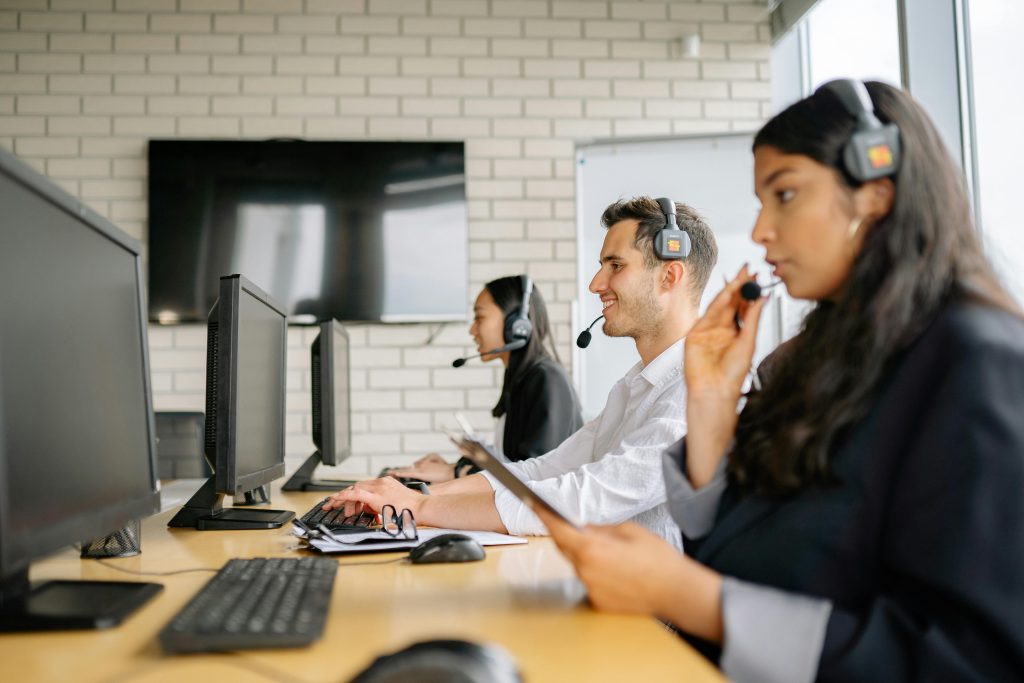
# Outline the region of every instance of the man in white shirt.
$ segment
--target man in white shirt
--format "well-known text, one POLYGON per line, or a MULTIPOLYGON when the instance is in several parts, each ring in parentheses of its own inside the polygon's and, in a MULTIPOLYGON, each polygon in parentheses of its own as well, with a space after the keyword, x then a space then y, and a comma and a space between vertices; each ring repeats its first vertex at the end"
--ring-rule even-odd
MULTIPOLYGON (((668 513, 662 469, 662 452, 685 434, 685 386, 682 376, 682 340, 697 318, 700 298, 717 258, 716 240, 702 218, 687 205, 675 204, 675 220, 690 245, 689 254, 681 260, 666 252, 680 246, 665 237, 679 238, 663 231, 670 219, 654 199, 642 197, 610 204, 601 218, 607 230, 599 261, 600 267, 590 284, 590 291, 601 297, 604 317, 603 331, 606 335, 632 337, 641 359, 613 388, 603 411, 548 454, 509 465, 513 472, 555 507, 587 524, 612 524, 632 520, 680 546, 680 531, 668 513)), ((430 496, 414 492, 390 478, 366 481, 332 495, 325 507, 346 507, 347 514, 364 505, 377 512, 387 502, 399 509, 409 508, 419 523, 440 527, 538 535, 546 533, 545 527, 523 503, 486 472, 432 486, 430 496)))

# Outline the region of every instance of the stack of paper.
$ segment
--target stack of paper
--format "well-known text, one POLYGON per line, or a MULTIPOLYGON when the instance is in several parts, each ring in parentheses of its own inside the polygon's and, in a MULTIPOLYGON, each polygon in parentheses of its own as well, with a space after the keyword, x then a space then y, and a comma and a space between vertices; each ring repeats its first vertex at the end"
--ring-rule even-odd
POLYGON ((294 528, 295 535, 305 539, 309 545, 325 553, 357 553, 379 551, 395 551, 414 548, 424 542, 442 534, 451 533, 463 534, 486 546, 526 544, 527 538, 485 531, 468 531, 436 528, 418 529, 418 538, 414 540, 392 537, 378 529, 342 534, 322 534, 316 538, 308 538, 300 529, 294 528))

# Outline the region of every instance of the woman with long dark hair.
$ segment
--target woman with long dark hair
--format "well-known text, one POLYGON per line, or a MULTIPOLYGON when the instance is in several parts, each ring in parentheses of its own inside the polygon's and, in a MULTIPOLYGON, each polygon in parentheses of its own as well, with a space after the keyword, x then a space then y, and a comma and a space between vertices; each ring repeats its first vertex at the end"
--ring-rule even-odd
MULTIPOLYGON (((554 344, 544 299, 536 288, 526 285, 528 275, 503 277, 487 283, 474 302, 474 319, 469 330, 484 363, 499 359, 505 367, 501 394, 492 411, 496 421, 494 449, 505 461, 518 461, 544 454, 553 449, 582 426, 580 407, 569 379, 560 363, 554 344), (525 347, 495 354, 485 352, 505 346, 506 321, 521 310, 526 289, 530 294, 528 316, 532 329, 525 347)), ((452 465, 437 454, 432 452, 409 467, 389 470, 390 475, 435 483, 449 480, 480 470, 465 458, 452 465)))
POLYGON ((683 531, 686 557, 636 526, 590 527, 580 532, 548 517, 544 520, 588 587, 597 607, 652 614, 672 623, 737 681, 1020 680, 1024 670, 1024 321, 983 255, 960 174, 923 109, 905 93, 885 84, 838 81, 827 84, 770 120, 754 138, 755 191, 762 204, 752 235, 792 296, 817 302, 795 337, 775 351, 741 401, 764 299, 748 302, 741 294, 746 268, 722 291, 687 337, 684 356, 689 434, 665 455, 665 478, 673 514, 683 531))

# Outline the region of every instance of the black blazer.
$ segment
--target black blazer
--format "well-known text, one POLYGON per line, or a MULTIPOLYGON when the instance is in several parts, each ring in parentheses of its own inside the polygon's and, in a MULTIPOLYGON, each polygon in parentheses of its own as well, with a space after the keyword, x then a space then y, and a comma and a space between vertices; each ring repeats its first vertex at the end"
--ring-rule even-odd
POLYGON ((582 426, 580 406, 566 372, 558 362, 549 358, 543 358, 534 364, 515 382, 506 395, 505 402, 505 420, 502 450, 509 461, 519 461, 538 456, 551 451, 582 426))
POLYGON ((715 570, 739 579, 830 599, 834 603, 818 671, 819 681, 1004 681, 1024 679, 1024 322, 1002 311, 960 302, 947 307, 896 364, 870 413, 836 452, 832 463, 842 483, 832 488, 815 488, 784 500, 740 495, 730 486, 723 495, 712 531, 698 541, 683 539, 688 553, 715 570))

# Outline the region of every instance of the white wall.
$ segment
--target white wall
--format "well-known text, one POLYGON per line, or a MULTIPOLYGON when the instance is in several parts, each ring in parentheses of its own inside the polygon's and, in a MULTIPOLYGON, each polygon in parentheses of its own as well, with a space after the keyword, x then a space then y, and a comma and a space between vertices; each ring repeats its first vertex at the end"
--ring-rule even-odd
MULTIPOLYGON (((0 145, 10 149, 135 236, 146 240, 146 140, 151 137, 246 138, 289 136, 316 139, 454 139, 466 141, 470 228, 470 282, 473 295, 487 279, 528 270, 549 303, 564 358, 571 354, 570 306, 576 292, 575 143, 600 138, 750 130, 770 113, 768 7, 761 1, 449 0, 0 0, 0 145), (703 38, 699 59, 673 57, 673 40, 696 32, 703 38)), ((367 472, 447 445, 437 429, 458 408, 483 427, 497 394, 500 371, 491 365, 451 369, 449 360, 470 350, 464 324, 357 327, 353 330, 355 461, 344 469, 367 472)), ((163 328, 150 328, 156 409, 203 409, 205 333, 199 326, 163 328)), ((307 348, 313 331, 297 328, 290 331, 287 448, 292 463, 311 452, 307 348)))

